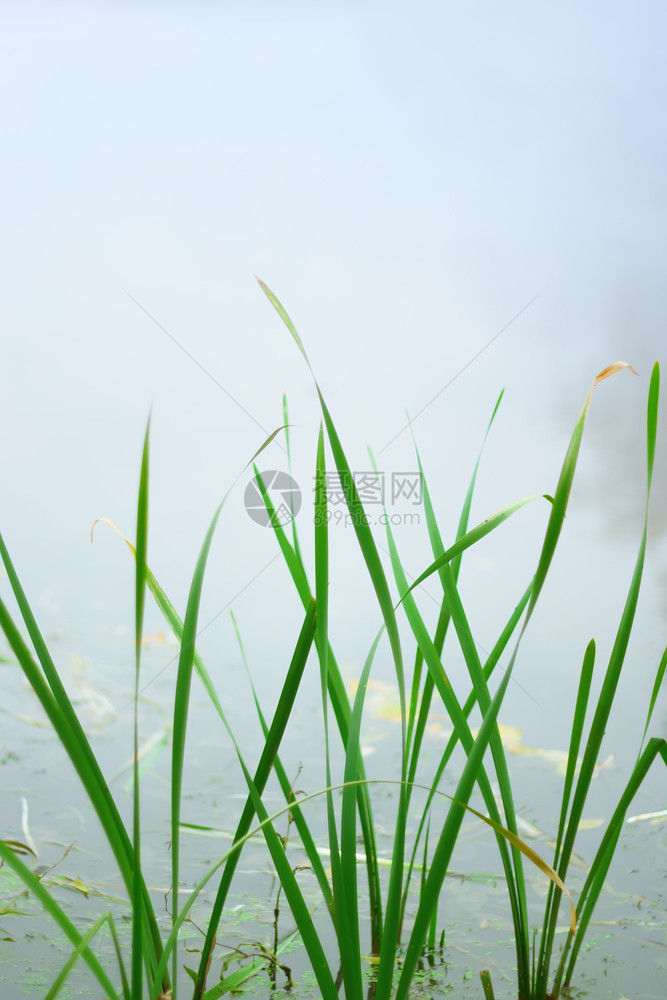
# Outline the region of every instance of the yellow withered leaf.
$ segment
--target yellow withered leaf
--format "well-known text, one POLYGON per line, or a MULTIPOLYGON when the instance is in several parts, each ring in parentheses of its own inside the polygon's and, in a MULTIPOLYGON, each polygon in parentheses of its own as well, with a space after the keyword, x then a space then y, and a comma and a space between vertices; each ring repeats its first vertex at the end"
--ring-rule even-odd
POLYGON ((639 374, 629 363, 618 361, 602 369, 596 377, 593 385, 595 385, 614 374, 626 368, 636 375, 639 374))

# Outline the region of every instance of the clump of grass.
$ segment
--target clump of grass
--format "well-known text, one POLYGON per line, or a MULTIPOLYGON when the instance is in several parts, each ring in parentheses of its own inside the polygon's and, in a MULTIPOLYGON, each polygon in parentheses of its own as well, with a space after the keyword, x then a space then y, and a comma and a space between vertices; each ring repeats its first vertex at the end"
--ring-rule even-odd
MULTIPOLYGON (((505 877, 516 946, 517 989, 520 1000, 556 999, 573 978, 577 957, 614 853, 629 804, 658 754, 667 763, 666 741, 646 738, 667 656, 658 665, 640 756, 621 794, 571 919, 571 932, 559 956, 554 953, 555 932, 576 835, 625 656, 639 594, 647 537, 646 517, 637 562, 616 639, 595 706, 590 704, 595 646, 586 649, 575 705, 556 847, 551 865, 538 856, 518 835, 511 776, 496 720, 524 637, 540 595, 562 530, 593 387, 577 420, 554 494, 548 498, 549 520, 534 573, 484 663, 480 658, 457 583, 464 554, 534 498, 525 498, 505 506, 472 528, 469 521, 479 459, 475 465, 453 543, 444 544, 421 464, 424 507, 433 560, 410 586, 387 517, 390 581, 329 410, 316 382, 322 413, 315 466, 314 553, 311 584, 293 520, 290 535, 282 527, 257 467, 255 471, 277 542, 303 608, 303 621, 272 718, 266 719, 257 693, 251 690, 265 742, 255 768, 247 762, 196 647, 199 607, 211 543, 228 494, 215 512, 195 567, 183 620, 148 567, 148 430, 141 464, 136 543, 127 542, 136 561, 135 684, 138 693, 145 590, 149 590, 180 644, 173 712, 170 809, 172 886, 179 886, 181 858, 181 802, 192 674, 203 684, 236 751, 247 797, 230 850, 217 859, 182 904, 172 892, 170 932, 162 937, 142 871, 138 725, 135 713, 133 819, 130 837, 41 634, 1 536, 0 551, 33 651, 27 645, 4 604, 0 603, 0 623, 14 653, 75 767, 104 829, 125 884, 132 913, 132 948, 128 970, 111 912, 104 915, 82 934, 9 842, 0 842, 0 858, 26 882, 74 947, 47 996, 56 998, 75 963, 83 959, 109 998, 174 998, 181 992, 179 934, 205 886, 216 886, 198 967, 190 970, 193 1000, 213 1000, 236 988, 267 963, 257 958, 209 983, 220 922, 243 848, 251 836, 261 830, 323 998, 337 1000, 342 987, 346 1000, 407 998, 425 951, 436 951, 439 897, 466 811, 479 816, 493 829, 505 877), (378 605, 378 622, 353 701, 348 697, 329 637, 328 448, 378 605), (388 644, 400 700, 400 765, 395 781, 395 813, 390 864, 382 878, 369 779, 361 753, 361 725, 373 663, 381 643, 388 644), (319 665, 325 756, 324 788, 314 795, 297 797, 279 755, 309 658, 319 665), (426 803, 416 836, 410 839, 408 816, 418 780, 428 714, 438 698, 452 722, 453 733, 426 785, 426 803), (279 817, 288 815, 320 890, 331 932, 318 930, 278 830, 279 817), (524 867, 527 858, 551 880, 541 932, 529 925, 524 867), (462 748, 465 761, 443 822, 436 826, 431 810, 456 747, 462 748), (416 604, 419 585, 433 576, 442 590, 437 627, 431 633, 416 604), (459 698, 447 673, 446 643, 459 647, 469 675, 469 690, 459 698), (118 972, 103 969, 93 950, 95 935, 107 925, 115 943, 118 972), (325 812, 329 871, 325 870, 310 818, 314 808, 325 812), (272 773, 282 789, 285 806, 270 816, 263 795, 272 773), (414 640, 409 667, 398 621, 403 617, 414 640), (361 914, 358 903, 360 853, 368 902, 361 914), (510 661, 494 691, 491 685, 504 652, 510 661), (475 709, 482 714, 482 726, 475 736, 468 720, 475 709), (483 799, 485 815, 469 806, 475 788, 483 799), (417 896, 416 912, 408 920, 407 906, 412 884, 417 896), (337 786, 333 775, 340 762, 344 779, 337 786), (582 743, 586 747, 579 772, 575 766, 582 743)), ((649 391, 647 434, 647 510, 655 455, 659 378, 656 364, 649 391)), ((288 314, 267 286, 259 284, 286 325, 310 368, 306 351, 288 314)), ((494 997, 490 973, 481 969, 481 992, 494 997)), ((619 364, 601 372, 595 384, 624 366, 619 364)), ((284 429, 289 454, 289 423, 285 407, 284 429)), ((275 966, 279 941, 266 961, 275 966)))

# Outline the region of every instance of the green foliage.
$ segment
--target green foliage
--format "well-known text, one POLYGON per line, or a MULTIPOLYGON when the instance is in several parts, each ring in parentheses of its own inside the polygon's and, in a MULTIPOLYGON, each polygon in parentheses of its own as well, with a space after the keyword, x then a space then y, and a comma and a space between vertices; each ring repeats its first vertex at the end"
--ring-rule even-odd
MULTIPOLYGON (((593 387, 576 422, 554 495, 548 497, 549 517, 535 572, 484 662, 480 658, 457 583, 465 552, 537 497, 514 501, 471 528, 470 511, 480 458, 475 465, 454 540, 448 548, 443 541, 419 457, 431 561, 410 585, 387 517, 388 567, 383 564, 330 412, 316 382, 322 413, 316 460, 313 589, 293 521, 290 540, 279 521, 259 472, 254 469, 278 546, 303 608, 303 621, 272 718, 267 720, 254 687, 251 691, 265 743, 254 771, 249 767, 195 644, 201 596, 211 544, 226 496, 214 514, 194 571, 183 621, 147 565, 148 513, 148 430, 142 455, 135 545, 127 541, 136 561, 135 695, 139 693, 145 590, 149 590, 180 645, 172 728, 171 807, 172 887, 180 883, 183 774, 193 672, 204 687, 236 752, 247 796, 230 848, 206 873, 181 905, 176 890, 171 895, 171 929, 163 940, 142 872, 138 722, 135 711, 132 836, 128 832, 37 625, 1 536, 0 552, 34 655, 1 601, 0 623, 15 657, 44 708, 99 817, 125 885, 132 912, 132 949, 129 974, 111 913, 106 913, 82 934, 47 888, 17 855, 16 842, 0 841, 0 859, 20 878, 51 915, 74 949, 48 993, 49 1000, 58 996, 74 964, 83 959, 108 998, 177 998, 180 935, 203 889, 210 884, 216 890, 197 969, 187 968, 194 1000, 211 1000, 236 990, 293 945, 294 936, 255 956, 211 985, 209 972, 222 916, 242 851, 250 838, 262 833, 322 998, 337 1000, 341 984, 346 1000, 363 1000, 368 965, 373 1000, 406 1000, 417 982, 421 958, 437 948, 438 901, 466 812, 481 817, 493 830, 506 881, 516 949, 517 990, 520 1000, 555 1000, 572 981, 578 956, 614 854, 629 805, 657 756, 667 763, 666 741, 646 737, 667 663, 667 650, 658 666, 638 758, 612 816, 579 897, 569 936, 558 957, 554 952, 556 928, 577 833, 623 665, 637 605, 646 550, 648 507, 656 445, 659 369, 654 367, 648 400, 646 513, 634 574, 596 703, 591 702, 596 650, 592 640, 584 655, 571 723, 569 751, 554 858, 548 864, 519 838, 511 777, 497 719, 526 632, 551 565, 565 517, 593 387), (339 476, 360 551, 377 600, 378 626, 351 704, 328 634, 329 548, 326 480, 328 451, 339 476), (361 728, 374 659, 382 642, 388 642, 400 704, 400 767, 394 783, 395 809, 391 860, 382 879, 370 789, 361 752, 361 728), (323 791, 297 799, 279 753, 310 656, 318 657, 325 757, 323 791), (454 730, 429 779, 425 806, 415 836, 409 837, 409 818, 429 713, 439 698, 454 730), (288 815, 325 903, 331 932, 318 931, 276 825, 280 817, 288 815), (526 858, 551 880, 541 931, 529 926, 524 868, 526 858), (417 587, 432 576, 442 590, 437 625, 431 632, 416 601, 417 587), (469 674, 469 690, 459 699, 447 672, 446 641, 456 644, 469 674), (111 931, 118 971, 103 969, 92 948, 102 926, 111 931), (325 812, 330 870, 325 870, 309 817, 315 807, 325 812), (445 797, 440 785, 457 747, 464 753, 454 795, 445 797), (270 816, 263 797, 272 772, 282 791, 286 805, 270 816), (494 690, 491 686, 498 662, 506 651, 510 662, 494 690), (361 853, 368 906, 359 913, 361 853), (411 669, 407 669, 401 620, 411 637, 411 669), (434 822, 432 806, 446 798, 445 820, 434 822), (476 788, 484 801, 485 816, 469 804, 476 788), (418 902, 410 921, 406 915, 411 883, 418 902), (468 721, 476 708, 483 723, 475 734, 468 721), (333 766, 343 764, 343 783, 335 787, 333 766)), ((286 325, 310 369, 307 353, 286 310, 262 281, 261 288, 286 325)), ((491 975, 481 970, 481 994, 494 998, 491 975)), ((284 429, 289 457, 289 422, 284 405, 284 429)))

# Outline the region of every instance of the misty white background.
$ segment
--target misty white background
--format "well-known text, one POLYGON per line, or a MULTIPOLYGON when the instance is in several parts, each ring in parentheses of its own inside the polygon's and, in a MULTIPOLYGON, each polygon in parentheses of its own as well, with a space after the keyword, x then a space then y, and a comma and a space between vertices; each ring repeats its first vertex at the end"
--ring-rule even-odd
MULTIPOLYGON (((91 521, 106 515, 132 535, 142 436, 152 407, 150 563, 182 613, 198 547, 217 503, 270 431, 282 424, 281 394, 288 396, 296 477, 306 498, 299 522, 306 553, 312 548, 309 510, 319 413, 312 378, 297 349, 252 277, 257 274, 278 294, 297 326, 355 469, 368 469, 367 442, 387 473, 416 468, 410 434, 395 435, 432 399, 413 425, 446 540, 451 539, 472 466, 497 395, 506 395, 483 463, 473 521, 517 496, 553 491, 571 428, 594 375, 612 360, 629 360, 641 375, 620 374, 597 389, 562 552, 517 676, 541 706, 512 693, 543 740, 563 729, 547 709, 566 669, 576 675, 586 641, 594 633, 608 649, 631 573, 643 506, 643 416, 651 366, 664 353, 666 309, 666 12, 662 3, 278 3, 4 3, 0 9, 0 76, 2 91, 0 428, 2 460, 0 527, 44 627, 80 653, 95 636, 125 636, 131 658, 132 564, 121 542, 103 528, 90 545, 91 521), (471 364, 467 364, 537 295, 535 301, 471 364), (128 296, 132 296, 176 339, 172 340, 128 296), (571 641, 567 658, 553 643, 571 641)), ((230 496, 212 554, 202 622, 233 602, 253 666, 278 685, 302 612, 280 559, 271 533, 254 525, 243 510, 244 475, 230 496)), ((473 555, 462 579, 480 641, 491 643, 534 569, 547 510, 542 501, 473 555)), ((332 530, 332 631, 348 673, 357 673, 380 621, 350 527, 332 530)), ((649 588, 628 697, 646 703, 646 686, 664 645, 665 434, 659 443, 649 588)), ((407 570, 415 576, 428 562, 424 523, 398 532, 407 570)), ((211 660, 238 659, 226 614, 207 633, 211 660)), ((276 442, 262 457, 262 468, 285 468, 284 452, 276 442)), ((113 674, 115 648, 92 667, 113 674)))

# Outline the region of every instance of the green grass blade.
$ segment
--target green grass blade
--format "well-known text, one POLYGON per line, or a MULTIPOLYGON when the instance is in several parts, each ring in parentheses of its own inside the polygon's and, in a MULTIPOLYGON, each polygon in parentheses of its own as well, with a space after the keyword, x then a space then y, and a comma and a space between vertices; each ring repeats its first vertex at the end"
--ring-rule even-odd
MULTIPOLYGON (((283 410, 285 437, 285 445, 287 453, 288 467, 288 473, 291 477, 292 471, 292 466, 289 427, 289 418, 286 395, 283 395, 283 410)), ((302 559, 299 547, 298 534, 296 528, 296 520, 292 507, 292 545, 298 561, 302 563, 302 559)), ((293 501, 292 493, 290 493, 290 505, 293 501)))
POLYGON ((663 653, 656 675, 647 713, 646 721, 640 746, 640 753, 646 739, 658 696, 662 688, 667 666, 667 647, 663 653))
MULTIPOLYGON (((465 550, 478 542, 524 506, 538 497, 534 496, 523 498, 503 506, 459 539, 455 543, 424 570, 407 589, 406 593, 413 591, 435 573, 440 571, 442 567, 460 557, 465 550)), ((401 601, 406 597, 402 594, 401 601)))
POLYGON ((382 1000, 390 994, 400 922, 401 896, 407 810, 406 706, 405 684, 400 639, 392 599, 376 545, 354 482, 352 474, 334 425, 324 400, 318 388, 321 407, 334 460, 360 549, 378 601, 389 640, 396 674, 401 708, 401 772, 402 784, 399 791, 391 870, 387 895, 376 987, 376 1000, 382 1000))
POLYGON ((144 957, 144 925, 142 905, 141 847, 138 707, 141 647, 145 601, 145 593, 148 517, 149 449, 150 418, 146 430, 142 455, 137 513, 136 572, 135 601, 135 681, 133 735, 134 745, 133 831, 134 867, 132 890, 132 950, 131 975, 133 1000, 140 1000, 143 995, 142 968, 144 957))
MULTIPOLYGON (((459 736, 456 729, 451 736, 435 771, 430 790, 425 801, 423 814, 418 827, 405 881, 402 905, 405 910, 412 871, 415 865, 418 847, 421 840, 431 805, 447 765, 459 741, 459 736)), ((514 610, 486 661, 483 669, 487 683, 516 629, 527 606, 532 589, 532 583, 524 593, 518 605, 514 610)), ((464 703, 462 711, 466 721, 476 703, 476 697, 473 689, 464 703)), ((414 784, 417 760, 415 761, 409 777, 409 782, 414 784)), ((433 643, 439 656, 442 649, 438 642, 437 632, 433 643)), ((430 673, 427 678, 429 684, 435 686, 430 673)), ((418 752, 415 745, 414 753, 418 752)))
POLYGON ((405 829, 407 814, 406 694, 401 644, 392 600, 380 557, 339 438, 325 402, 318 387, 320 403, 335 464, 360 549, 378 601, 389 640, 397 681, 401 710, 401 786, 399 792, 390 878, 388 887, 376 987, 376 1000, 384 1000, 390 995, 400 921, 402 878, 405 856, 405 829))
POLYGON ((310 362, 300 338, 292 321, 288 314, 276 296, 271 290, 259 277, 255 276, 262 290, 281 318, 292 336, 307 364, 311 368, 310 362))
MULTIPOLYGON (((635 766, 605 832, 583 887, 577 909, 578 915, 578 926, 576 936, 573 941, 567 942, 572 945, 565 982, 565 986, 569 983, 592 915, 607 876, 626 814, 636 793, 643 782, 656 757, 660 755, 667 766, 667 740, 656 738, 651 738, 635 766)), ((565 947, 554 983, 554 996, 558 997, 563 982, 562 977, 567 955, 565 947)))
MULTIPOLYGON (((599 373, 592 385, 576 423, 569 443, 553 502, 544 542, 536 573, 533 595, 528 610, 524 628, 531 616, 549 570, 564 520, 586 420, 596 385, 605 378, 628 365, 617 363, 599 373)), ((655 446, 655 434, 652 445, 655 446)), ((656 365, 654 375, 657 369, 656 365)))
MULTIPOLYGON (((315 573, 317 616, 317 646, 320 664, 320 677, 325 749, 326 787, 330 789, 332 782, 328 710, 328 606, 329 572, 326 474, 323 429, 321 424, 318 437, 315 485, 315 573)), ((346 881, 343 874, 344 860, 341 856, 333 795, 327 791, 326 804, 330 860, 336 918, 336 928, 346 995, 349 1000, 362 1000, 358 914, 355 894, 349 891, 353 888, 346 881)), ((355 846, 353 842, 351 862, 355 869, 354 878, 356 883, 355 846)), ((348 747, 351 747, 351 736, 348 732, 348 747)), ((350 862, 346 861, 345 867, 349 873, 350 862)))
MULTIPOLYGON (((192 673, 194 662, 199 610, 206 566, 213 538, 224 502, 224 498, 216 510, 208 529, 195 568, 189 594, 183 627, 174 701, 171 788, 171 838, 172 860, 172 921, 176 922, 178 915, 178 901, 180 858, 180 817, 185 745, 192 673)), ((176 944, 173 955, 174 1000, 176 989, 176 978, 178 966, 178 949, 176 944)))
MULTIPOLYGON (((562 798, 556 845, 554 853, 554 866, 558 869, 568 813, 574 785, 576 770, 590 694, 595 658, 595 644, 592 639, 586 650, 580 676, 572 726, 562 798)), ((556 886, 551 883, 547 897, 539 953, 537 960, 537 976, 534 989, 535 994, 546 993, 561 896, 556 886)))
MULTIPOLYGON (((330 444, 347 505, 353 520, 354 529, 375 590, 385 623, 399 680, 399 687, 402 687, 402 658, 398 633, 393 607, 382 565, 355 486, 351 472, 336 430, 316 380, 315 382, 330 444)), ((260 286, 291 334, 312 372, 311 366, 304 347, 293 323, 279 300, 263 281, 257 278, 260 286)), ((405 705, 402 712, 405 716, 405 705)))

